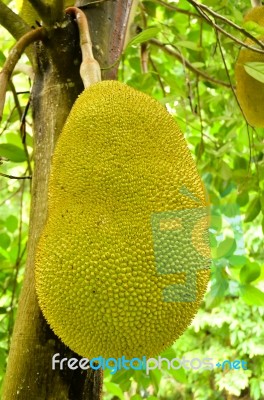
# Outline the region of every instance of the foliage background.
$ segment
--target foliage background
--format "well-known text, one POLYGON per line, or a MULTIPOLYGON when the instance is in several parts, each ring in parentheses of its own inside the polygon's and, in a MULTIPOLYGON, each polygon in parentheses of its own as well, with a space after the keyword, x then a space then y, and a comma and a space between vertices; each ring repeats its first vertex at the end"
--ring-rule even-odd
MULTIPOLYGON (((264 136, 263 129, 254 129, 248 126, 238 105, 231 85, 235 86, 234 67, 240 46, 200 17, 191 1, 156 1, 140 1, 131 31, 134 40, 129 43, 122 57, 119 72, 119 79, 159 100, 175 118, 184 134, 207 189, 211 204, 211 226, 212 270, 211 281, 203 303, 191 326, 174 345, 161 355, 170 358, 212 358, 216 361, 240 359, 248 362, 248 370, 222 370, 216 367, 212 371, 156 369, 148 376, 142 371, 121 371, 113 375, 106 371, 104 383, 105 399, 138 400, 142 398, 167 400, 188 399, 264 399, 264 393, 264 249, 263 242, 264 220, 264 136), (214 80, 225 82, 225 87, 214 80)), ((1 197, 0 202, 0 378, 3 378, 25 264, 30 200, 30 179, 18 180, 0 176, 1 197)), ((26 116, 26 129, 19 123, 30 99, 31 75, 27 59, 24 55, 20 61, 8 92, 0 133, 1 173, 13 176, 29 176, 33 167, 32 158, 33 145, 30 109, 26 116)), ((243 26, 243 15, 250 6, 250 1, 225 1, 212 0, 202 2, 216 12, 239 25, 243 26)), ((0 68, 15 40, 0 26, 0 68)), ((243 34, 222 20, 210 17, 212 21, 238 39, 243 40, 243 34)), ((253 34, 257 34, 256 26, 245 26, 253 34)), ((16 4, 6 1, 13 8, 16 4)))

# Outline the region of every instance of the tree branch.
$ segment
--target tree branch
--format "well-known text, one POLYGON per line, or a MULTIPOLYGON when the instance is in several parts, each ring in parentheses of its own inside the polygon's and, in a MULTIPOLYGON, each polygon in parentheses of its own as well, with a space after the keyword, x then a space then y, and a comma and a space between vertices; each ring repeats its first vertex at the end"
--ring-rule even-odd
POLYGON ((64 15, 65 4, 65 0, 57 0, 52 3, 52 8, 51 13, 52 19, 55 23, 55 21, 60 21, 63 19, 64 15))
POLYGON ((38 28, 38 29, 28 32, 23 36, 20 39, 15 45, 11 51, 6 61, 0 74, 0 120, 1 122, 5 100, 5 96, 7 88, 8 83, 14 69, 19 59, 27 46, 37 40, 43 39, 44 35, 44 28, 38 28))
MULTIPOLYGON (((257 39, 243 28, 242 28, 225 17, 218 13, 212 10, 204 4, 198 3, 194 0, 188 0, 197 10, 203 17, 206 16, 206 21, 212 25, 213 23, 203 11, 204 10, 209 14, 216 18, 217 18, 223 21, 227 24, 239 31, 261 47, 261 49, 264 49, 264 45, 261 41, 257 39)), ((215 24, 215 26, 213 25, 214 27, 231 38, 236 41, 238 41, 238 40, 227 32, 222 29, 222 28, 215 24)), ((261 52, 263 52, 258 49, 252 48, 253 50, 261 52)), ((243 45, 245 46, 244 42, 243 45)))
POLYGON ((36 10, 43 22, 49 26, 50 22, 51 6, 45 4, 43 0, 28 0, 29 2, 35 10, 36 10))
POLYGON ((14 38, 18 40, 26 33, 30 31, 30 27, 29 26, 20 16, 16 14, 0 0, 0 23, 14 38))
POLYGON ((163 51, 177 59, 179 61, 187 68, 196 74, 204 78, 204 80, 210 81, 216 84, 229 88, 231 88, 230 84, 226 82, 216 79, 208 75, 202 71, 194 67, 188 60, 184 58, 182 54, 173 49, 167 44, 162 43, 155 39, 152 39, 148 42, 162 49, 163 51))
POLYGON ((231 39, 236 43, 250 50, 254 51, 258 53, 264 54, 264 44, 249 33, 247 31, 226 18, 212 10, 208 7, 203 4, 199 3, 198 3, 194 0, 188 0, 188 2, 192 4, 197 11, 207 22, 210 25, 215 29, 216 29, 223 34, 231 39), (203 11, 205 10, 211 15, 224 21, 241 32, 246 36, 256 43, 261 47, 261 49, 256 48, 258 47, 253 47, 249 45, 241 40, 238 39, 230 33, 226 31, 208 17, 208 15, 203 11))
POLYGON ((35 10, 36 10, 40 17, 47 26, 53 26, 56 21, 60 21, 63 19, 64 13, 64 5, 65 1, 63 0, 56 0, 49 4, 47 4, 42 0, 28 0, 35 10))
POLYGON ((170 10, 181 13, 186 15, 195 17, 196 18, 201 18, 201 16, 199 14, 191 12, 187 10, 182 9, 174 6, 171 4, 164 2, 166 1, 160 0, 152 0, 153 2, 161 5, 170 10))

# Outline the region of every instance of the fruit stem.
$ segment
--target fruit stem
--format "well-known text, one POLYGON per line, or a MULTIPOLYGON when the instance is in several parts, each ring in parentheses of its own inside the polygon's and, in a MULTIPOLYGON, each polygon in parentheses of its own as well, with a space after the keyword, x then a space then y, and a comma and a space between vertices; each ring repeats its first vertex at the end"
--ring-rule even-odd
POLYGON ((79 30, 80 44, 82 55, 82 62, 80 68, 80 74, 85 88, 89 87, 92 84, 101 81, 101 71, 99 63, 95 59, 93 55, 92 43, 90 35, 88 22, 86 17, 83 11, 76 7, 70 7, 65 10, 67 14, 70 14, 75 16, 79 30))

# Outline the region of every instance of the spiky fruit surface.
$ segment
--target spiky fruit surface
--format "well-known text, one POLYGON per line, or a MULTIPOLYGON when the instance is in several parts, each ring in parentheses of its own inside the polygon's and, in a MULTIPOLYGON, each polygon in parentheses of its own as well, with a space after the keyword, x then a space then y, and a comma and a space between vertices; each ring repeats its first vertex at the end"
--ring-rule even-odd
MULTIPOLYGON (((250 62, 264 62, 264 54, 255 52, 246 48, 242 48, 238 57, 235 68, 235 72, 237 91, 237 95, 240 105, 249 124, 255 127, 264 127, 264 114, 263 110, 264 104, 264 84, 250 76, 246 71, 244 67, 245 63, 250 62)), ((259 7, 256 7, 249 11, 245 17, 245 21, 253 21, 264 27, 264 6, 259 7)), ((254 42, 249 39, 244 42, 254 47, 254 42)), ((260 36, 258 39, 264 42, 264 36, 260 36)))
POLYGON ((156 355, 175 341, 189 325, 197 311, 206 289, 209 277, 209 265, 207 227, 208 222, 204 189, 184 138, 173 118, 156 100, 119 82, 105 81, 93 85, 82 93, 74 104, 57 144, 53 158, 49 187, 48 218, 37 248, 36 261, 36 285, 40 306, 49 324, 62 341, 76 352, 85 357, 135 357, 156 355))

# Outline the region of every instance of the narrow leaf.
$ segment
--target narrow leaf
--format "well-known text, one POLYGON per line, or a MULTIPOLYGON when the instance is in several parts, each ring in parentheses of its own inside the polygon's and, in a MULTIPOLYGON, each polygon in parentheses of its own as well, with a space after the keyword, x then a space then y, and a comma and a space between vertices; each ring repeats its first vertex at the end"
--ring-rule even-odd
POLYGON ((264 63, 262 62, 249 62, 244 64, 244 67, 246 71, 250 76, 259 81, 262 83, 264 83, 264 63))
POLYGON ((141 32, 137 35, 127 44, 127 48, 131 47, 131 46, 140 44, 149 40, 155 37, 159 33, 160 29, 157 27, 150 27, 141 32))

